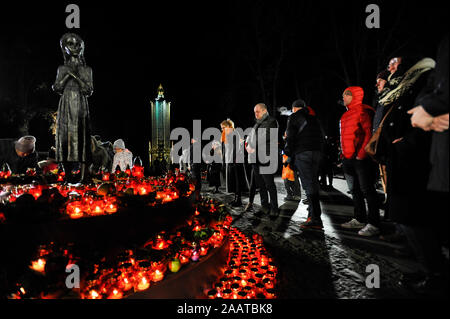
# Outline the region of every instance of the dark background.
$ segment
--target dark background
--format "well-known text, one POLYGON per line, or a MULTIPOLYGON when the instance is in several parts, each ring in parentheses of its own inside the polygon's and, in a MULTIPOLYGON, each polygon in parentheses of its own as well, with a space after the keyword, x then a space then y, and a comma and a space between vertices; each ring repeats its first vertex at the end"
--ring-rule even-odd
MULTIPOLYGON (((85 57, 94 74, 94 93, 89 99, 93 132, 106 140, 124 139, 128 149, 148 161, 148 141, 150 137, 150 100, 156 98, 158 84, 162 83, 168 100, 172 102, 172 128, 182 126, 192 130, 192 119, 202 119, 202 127, 218 126, 223 119, 230 118, 240 127, 245 128, 253 124, 253 105, 265 101, 273 115, 275 108, 289 105, 301 96, 317 113, 327 135, 338 136, 338 119, 345 109, 336 103, 348 85, 361 85, 366 92, 365 103, 371 105, 376 75, 394 55, 435 56, 438 44, 448 26, 448 12, 441 2, 425 1, 341 1, 332 3, 319 1, 224 1, 163 1, 144 4, 140 1, 111 2, 63 1, 59 4, 18 2, 13 5, 2 4, 0 15, 0 137, 17 137, 27 133, 38 137, 38 149, 45 152, 54 142, 50 129, 49 113, 57 109, 59 96, 51 90, 58 66, 64 62, 58 40, 67 31, 79 33, 85 42, 85 57), (81 29, 65 29, 66 7, 69 3, 79 4, 81 12, 81 29), (380 6, 381 29, 367 29, 365 7, 373 2, 380 6)), ((285 125, 286 118, 276 114, 281 126, 285 125)))

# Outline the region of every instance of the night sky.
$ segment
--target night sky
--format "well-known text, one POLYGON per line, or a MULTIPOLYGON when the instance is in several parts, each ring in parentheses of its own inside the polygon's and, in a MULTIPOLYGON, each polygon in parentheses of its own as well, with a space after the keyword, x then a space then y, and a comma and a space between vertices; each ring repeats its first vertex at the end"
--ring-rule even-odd
MULTIPOLYGON (((64 33, 70 31, 80 34, 85 42, 86 63, 94 69, 94 93, 89 99, 93 132, 106 140, 124 139, 131 151, 147 159, 147 149, 150 132, 150 99, 155 99, 158 85, 162 83, 168 100, 172 102, 172 127, 182 126, 192 129, 192 119, 201 119, 204 127, 215 126, 228 117, 235 121, 236 125, 245 128, 253 124, 253 105, 263 101, 270 107, 290 106, 293 101, 300 97, 316 110, 327 134, 336 136, 338 120, 344 109, 336 103, 347 85, 361 85, 366 93, 365 104, 372 104, 375 76, 386 65, 390 57, 400 54, 434 57, 439 42, 448 26, 448 11, 442 7, 442 2, 423 1, 419 4, 409 1, 337 1, 332 3, 315 1, 152 1, 144 5, 142 1, 101 2, 69 1, 58 4, 40 3, 2 6, 0 13, 0 117, 6 116, 5 108, 18 107, 23 103, 39 107, 45 105, 56 110, 59 96, 51 90, 58 65, 64 63, 58 41, 64 33), (81 12, 81 30, 65 29, 65 6, 70 3, 79 4, 81 12), (367 29, 365 8, 370 2, 380 5, 381 29, 367 29), (25 102, 20 101, 21 82, 31 83, 25 102)), ((53 142, 46 120, 37 116, 30 123, 29 133, 38 137, 38 148, 45 151, 53 142)), ((14 130, 4 126, 0 131, 1 137, 16 137, 14 130)), ((278 116, 281 126, 285 125, 286 118, 278 116)))

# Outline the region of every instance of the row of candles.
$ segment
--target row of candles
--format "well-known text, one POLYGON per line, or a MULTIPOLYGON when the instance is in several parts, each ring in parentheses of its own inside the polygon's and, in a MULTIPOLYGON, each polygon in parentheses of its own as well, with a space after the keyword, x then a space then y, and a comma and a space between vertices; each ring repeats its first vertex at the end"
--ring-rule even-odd
MULTIPOLYGON (((114 299, 119 299, 134 292, 144 291, 148 289, 155 283, 163 280, 167 272, 172 273, 178 272, 182 267, 190 262, 197 262, 204 256, 206 256, 212 247, 219 247, 227 235, 227 230, 231 221, 227 218, 222 225, 216 225, 214 234, 208 239, 199 243, 193 242, 188 243, 182 240, 185 244, 173 257, 160 262, 156 262, 145 260, 138 261, 132 251, 128 251, 128 257, 118 263, 116 269, 103 270, 99 272, 97 278, 89 282, 80 296, 86 299, 99 299, 103 298, 114 299)), ((176 237, 180 238, 180 234, 178 231, 175 236, 170 236, 171 239, 165 239, 165 236, 158 235, 155 239, 146 243, 145 247, 157 250, 167 250, 176 241, 176 237)))
POLYGON ((262 236, 255 234, 250 238, 235 228, 231 228, 229 238, 230 246, 230 250, 226 266, 220 279, 214 284, 212 289, 205 291, 206 296, 211 299, 272 299, 276 298, 275 288, 278 270, 272 259, 268 254, 263 244, 262 236))
MULTIPOLYGON (((118 211, 118 207, 116 194, 128 189, 132 189, 134 195, 139 195, 144 196, 156 191, 156 202, 165 203, 172 201, 181 197, 178 191, 173 184, 179 180, 184 181, 185 179, 184 175, 180 174, 163 178, 130 178, 116 181, 110 185, 114 189, 115 195, 110 193, 99 195, 97 189, 101 187, 105 187, 105 182, 98 187, 94 184, 78 186, 71 186, 66 184, 40 185, 30 185, 17 186, 13 188, 9 197, 9 203, 15 202, 17 198, 24 194, 30 194, 37 200, 42 194, 44 189, 49 189, 56 188, 61 195, 69 198, 66 204, 65 212, 70 218, 75 219, 88 216, 94 216, 112 214, 118 211)), ((189 195, 192 191, 192 184, 186 195, 189 195)), ((139 172, 136 176, 141 176, 139 172)))
MULTIPOLYGON (((247 251, 247 257, 252 257, 254 262, 259 258, 259 266, 269 265, 273 271, 273 265, 269 264, 271 260, 266 253, 259 238, 255 238, 254 243, 250 244, 250 248, 255 248, 255 253, 249 252, 245 237, 234 229, 230 232, 232 219, 229 214, 219 222, 214 222, 208 225, 214 231, 212 236, 199 242, 189 242, 182 238, 181 232, 177 231, 169 235, 162 232, 146 243, 143 248, 164 251, 168 252, 175 240, 183 245, 170 259, 164 258, 159 261, 155 261, 140 257, 131 250, 126 251, 117 262, 115 267, 107 268, 95 264, 91 279, 87 279, 80 294, 81 298, 96 299, 106 298, 113 299, 119 299, 132 293, 148 289, 155 283, 163 280, 168 272, 178 272, 185 264, 198 261, 212 249, 221 246, 225 238, 230 237, 232 244, 232 248, 227 265, 234 266, 245 261, 247 251)), ((199 224, 199 215, 207 213, 216 213, 218 204, 210 200, 199 205, 191 219, 186 222, 194 232, 204 230, 206 226, 199 224)), ((39 257, 31 262, 30 268, 45 275, 46 258, 52 251, 40 249, 39 257)), ((234 282, 223 282, 225 298, 227 293, 226 289, 232 289, 237 277, 241 276, 240 282, 241 286, 244 280, 248 280, 248 287, 253 282, 249 272, 247 277, 242 271, 238 273, 233 267, 233 273, 226 273, 229 279, 232 274, 234 282)), ((17 296, 24 297, 25 293, 23 287, 19 287, 17 296)), ((265 280, 270 273, 265 277, 260 279, 265 280)), ((216 283, 215 289, 220 288, 216 283)), ((270 285, 266 279, 265 284, 270 285)), ((240 290, 235 292, 239 294, 240 290)))

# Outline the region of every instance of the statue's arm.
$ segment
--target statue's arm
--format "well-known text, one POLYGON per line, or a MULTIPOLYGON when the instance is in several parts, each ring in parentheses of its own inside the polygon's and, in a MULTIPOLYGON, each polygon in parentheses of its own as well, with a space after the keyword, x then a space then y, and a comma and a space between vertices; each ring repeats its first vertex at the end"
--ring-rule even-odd
POLYGON ((68 72, 70 76, 72 76, 79 84, 81 88, 82 93, 87 96, 88 96, 92 95, 93 91, 93 87, 92 70, 90 67, 86 67, 79 73, 81 74, 76 74, 70 71, 68 72))
POLYGON ((60 94, 62 94, 63 91, 67 81, 70 77, 70 74, 67 72, 66 71, 64 67, 60 66, 57 71, 57 74, 55 82, 52 87, 52 89, 56 92, 60 94))

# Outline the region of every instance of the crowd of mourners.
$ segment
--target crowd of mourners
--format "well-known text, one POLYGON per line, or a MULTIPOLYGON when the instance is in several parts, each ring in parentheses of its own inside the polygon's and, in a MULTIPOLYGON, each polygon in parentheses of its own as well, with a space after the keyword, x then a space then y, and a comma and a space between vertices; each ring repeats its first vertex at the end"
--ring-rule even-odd
MULTIPOLYGON (((353 202, 354 213, 350 220, 340 225, 344 229, 355 229, 360 236, 377 236, 386 241, 405 240, 421 266, 420 271, 405 275, 400 284, 420 292, 448 289, 448 268, 442 250, 444 246, 448 247, 448 241, 449 149, 448 131, 449 119, 448 88, 448 37, 441 42, 436 59, 427 57, 416 59, 406 56, 397 56, 390 59, 389 65, 376 76, 376 95, 371 106, 363 104, 364 90, 358 86, 351 86, 343 90, 341 102, 347 109, 340 119, 340 162, 353 202), (395 226, 395 232, 382 232, 382 222, 395 226), (379 198, 376 185, 380 181, 384 195, 384 201, 379 198), (384 213, 381 218, 381 207, 384 213)), ((292 113, 287 120, 287 128, 283 136, 282 163, 282 176, 287 194, 286 201, 300 201, 302 187, 307 197, 303 202, 308 205, 308 217, 298 226, 304 230, 323 230, 322 214, 319 191, 332 188, 333 179, 331 141, 323 134, 315 112, 304 100, 298 99, 292 103, 292 113)), ((236 160, 242 152, 249 156, 258 151, 260 143, 258 134, 233 139, 237 134, 233 121, 227 119, 220 124, 223 132, 220 144, 217 140, 214 149, 221 149, 225 165, 208 163, 207 178, 216 193, 220 185, 220 173, 224 173, 227 192, 235 193, 231 206, 242 207, 241 193, 248 190, 249 200, 242 211, 252 211, 256 190, 261 194, 261 208, 253 214, 259 217, 266 215, 275 220, 280 212, 274 174, 263 174, 261 168, 267 166, 257 157, 256 163, 249 160, 244 165, 236 160)), ((267 106, 259 102, 254 108, 255 120, 254 130, 266 130, 266 151, 270 148, 269 129, 278 127, 277 120, 269 114, 267 106)), ((191 162, 195 177, 201 178, 200 166, 191 162)))
MULTIPOLYGON (((376 97, 371 107, 363 103, 364 89, 358 86, 351 86, 343 90, 342 103, 347 109, 340 119, 340 161, 353 202, 354 212, 350 220, 342 224, 341 228, 357 230, 360 236, 381 236, 386 240, 404 237, 423 269, 418 272, 404 276, 402 284, 418 291, 429 291, 438 287, 448 287, 448 270, 442 252, 443 245, 448 246, 448 231, 442 227, 448 225, 449 163, 449 142, 448 137, 449 115, 448 91, 449 87, 448 50, 448 36, 442 41, 435 59, 428 57, 414 60, 406 56, 392 57, 386 69, 376 76, 376 97), (386 197, 383 219, 380 213, 382 202, 376 188, 377 181, 381 182, 386 197), (395 224, 396 233, 386 234, 381 232, 381 223, 388 221, 395 224)), ((219 192, 221 180, 225 180, 226 192, 235 194, 230 206, 243 207, 242 193, 248 191, 249 199, 242 211, 251 212, 260 217, 264 215, 275 220, 280 214, 275 177, 276 173, 266 174, 263 168, 270 165, 259 157, 258 148, 265 143, 266 155, 270 156, 270 129, 279 129, 277 119, 269 114, 267 105, 259 102, 254 108, 255 124, 249 136, 238 136, 233 120, 227 119, 220 123, 222 134, 221 140, 212 142, 211 153, 219 152, 223 163, 212 162, 207 164, 207 179, 214 192, 219 192), (258 189, 261 200, 261 209, 254 211, 254 199, 258 189), (260 141, 261 135, 255 133, 266 129, 265 140, 260 141), (243 156, 247 158, 246 163, 237 160, 243 156), (252 154, 257 161, 249 161, 252 154)), ((298 226, 304 230, 323 230, 320 189, 328 190, 333 184, 332 153, 329 149, 333 142, 323 134, 315 110, 300 98, 292 102, 292 113, 288 118, 286 130, 283 135, 281 158, 283 179, 288 201, 300 201, 302 187, 306 195, 303 203, 309 206, 307 219, 298 226)), ((25 136, 15 141, 0 141, 0 164, 8 163, 10 171, 17 174, 25 173, 28 168, 45 169, 57 164, 54 155, 39 163, 35 148, 36 139, 32 136, 25 136)), ((126 148, 123 139, 118 139, 109 147, 109 156, 99 154, 98 165, 112 170, 132 167, 132 153, 126 148)), ((184 150, 180 163, 180 171, 189 171, 195 182, 197 200, 201 197, 202 164, 193 161, 194 145, 200 141, 192 139, 190 149, 184 150)), ((96 151, 108 148, 100 147, 94 136, 91 147, 93 158, 96 151)))

